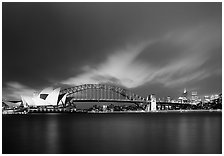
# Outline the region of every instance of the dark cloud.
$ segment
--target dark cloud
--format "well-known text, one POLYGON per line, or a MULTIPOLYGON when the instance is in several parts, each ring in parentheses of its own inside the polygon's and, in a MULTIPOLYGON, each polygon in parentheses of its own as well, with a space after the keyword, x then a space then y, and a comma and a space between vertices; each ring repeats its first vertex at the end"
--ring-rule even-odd
POLYGON ((2 78, 4 95, 10 94, 19 93, 18 89, 14 92, 11 83, 23 90, 38 90, 47 86, 70 86, 78 84, 90 82, 95 83, 104 82, 108 79, 112 83, 118 83, 123 86, 128 88, 135 89, 140 94, 146 94, 143 92, 156 92, 157 95, 165 96, 169 93, 175 95, 184 87, 191 88, 197 84, 199 91, 204 94, 215 92, 220 92, 217 86, 221 86, 221 22, 222 3, 8 3, 4 2, 2 5, 3 59, 2 78), (214 87, 203 84, 214 82, 214 87), (145 91, 144 88, 152 88, 145 91))

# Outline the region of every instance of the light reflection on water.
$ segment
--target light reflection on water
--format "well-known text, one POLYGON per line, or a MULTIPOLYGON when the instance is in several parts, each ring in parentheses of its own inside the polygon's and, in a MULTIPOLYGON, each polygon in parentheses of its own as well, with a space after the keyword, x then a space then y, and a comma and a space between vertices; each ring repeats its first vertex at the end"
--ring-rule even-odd
POLYGON ((221 153, 222 136, 221 125, 221 113, 157 113, 153 114, 149 113, 150 114, 38 114, 17 116, 3 116, 3 153, 89 153, 128 153, 138 154, 143 153, 180 153, 221 153))
POLYGON ((58 120, 53 116, 49 116, 49 118, 51 119, 47 120, 46 127, 46 140, 48 148, 48 153, 56 153, 60 152, 57 150, 59 149, 58 144, 59 144, 58 139, 58 122, 57 124, 58 120))

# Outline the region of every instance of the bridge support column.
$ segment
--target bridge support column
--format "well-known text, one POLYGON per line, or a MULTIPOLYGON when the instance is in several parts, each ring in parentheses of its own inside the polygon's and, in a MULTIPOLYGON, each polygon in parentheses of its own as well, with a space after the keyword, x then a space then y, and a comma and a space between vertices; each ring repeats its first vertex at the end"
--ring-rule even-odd
POLYGON ((150 97, 151 103, 151 111, 156 111, 156 98, 154 94, 153 93, 150 97))
POLYGON ((146 110, 144 111, 149 112, 150 112, 151 108, 150 103, 147 103, 146 110))
POLYGON ((156 98, 154 94, 151 94, 151 95, 147 97, 146 102, 147 100, 146 112, 152 111, 156 111, 157 110, 156 105, 156 98))
POLYGON ((147 101, 148 101, 151 103, 147 105, 146 110, 147 111, 151 110, 152 111, 156 111, 157 107, 156 109, 156 98, 154 94, 151 94, 150 97, 147 97, 147 101))

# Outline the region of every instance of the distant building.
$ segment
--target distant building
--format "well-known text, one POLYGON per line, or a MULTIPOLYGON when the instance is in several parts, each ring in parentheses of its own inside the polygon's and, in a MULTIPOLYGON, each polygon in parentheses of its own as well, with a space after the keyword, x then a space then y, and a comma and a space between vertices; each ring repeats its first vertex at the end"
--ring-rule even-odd
POLYGON ((188 93, 185 87, 183 93, 181 94, 183 95, 178 98, 178 103, 185 104, 183 103, 188 103, 188 100, 187 95, 188 97, 188 93))
POLYGON ((103 105, 103 112, 106 112, 107 110, 107 105, 103 105))
POLYGON ((219 98, 219 95, 217 94, 213 95, 211 95, 210 100, 214 100, 219 98))
POLYGON ((185 97, 187 100, 188 93, 186 89, 187 88, 184 88, 183 97, 185 97))
POLYGON ((178 101, 174 99, 173 100, 172 98, 171 103, 178 103, 178 101))
POLYGON ((183 103, 183 97, 179 97, 178 99, 178 103, 183 103))
POLYGON ((191 98, 191 103, 193 104, 197 104, 199 101, 199 99, 197 95, 197 91, 192 91, 191 98))
POLYGON ((222 93, 220 93, 219 96, 219 103, 222 104, 222 93))
POLYGON ((187 98, 186 97, 182 97, 182 96, 178 98, 178 103, 179 103, 183 104, 188 102, 187 98))
POLYGON ((167 98, 167 102, 170 103, 171 101, 171 97, 169 95, 167 98))
POLYGON ((210 101, 210 97, 208 96, 204 96, 204 103, 209 103, 210 101))

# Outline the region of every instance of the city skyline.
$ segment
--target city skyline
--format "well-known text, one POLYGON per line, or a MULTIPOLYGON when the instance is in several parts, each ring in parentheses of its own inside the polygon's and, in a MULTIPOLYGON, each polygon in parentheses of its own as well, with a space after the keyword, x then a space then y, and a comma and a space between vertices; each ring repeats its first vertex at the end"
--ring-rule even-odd
POLYGON ((201 96, 222 93, 222 42, 222 20, 221 16, 222 8, 221 3, 3 3, 3 18, 2 22, 3 40, 3 55, 2 59, 3 63, 2 81, 3 98, 19 99, 21 95, 29 95, 33 93, 49 86, 59 87, 69 87, 87 83, 102 83, 115 84, 124 87, 137 94, 145 97, 150 94, 155 94, 159 97, 176 97, 181 96, 185 87, 189 91, 196 91, 201 96))

